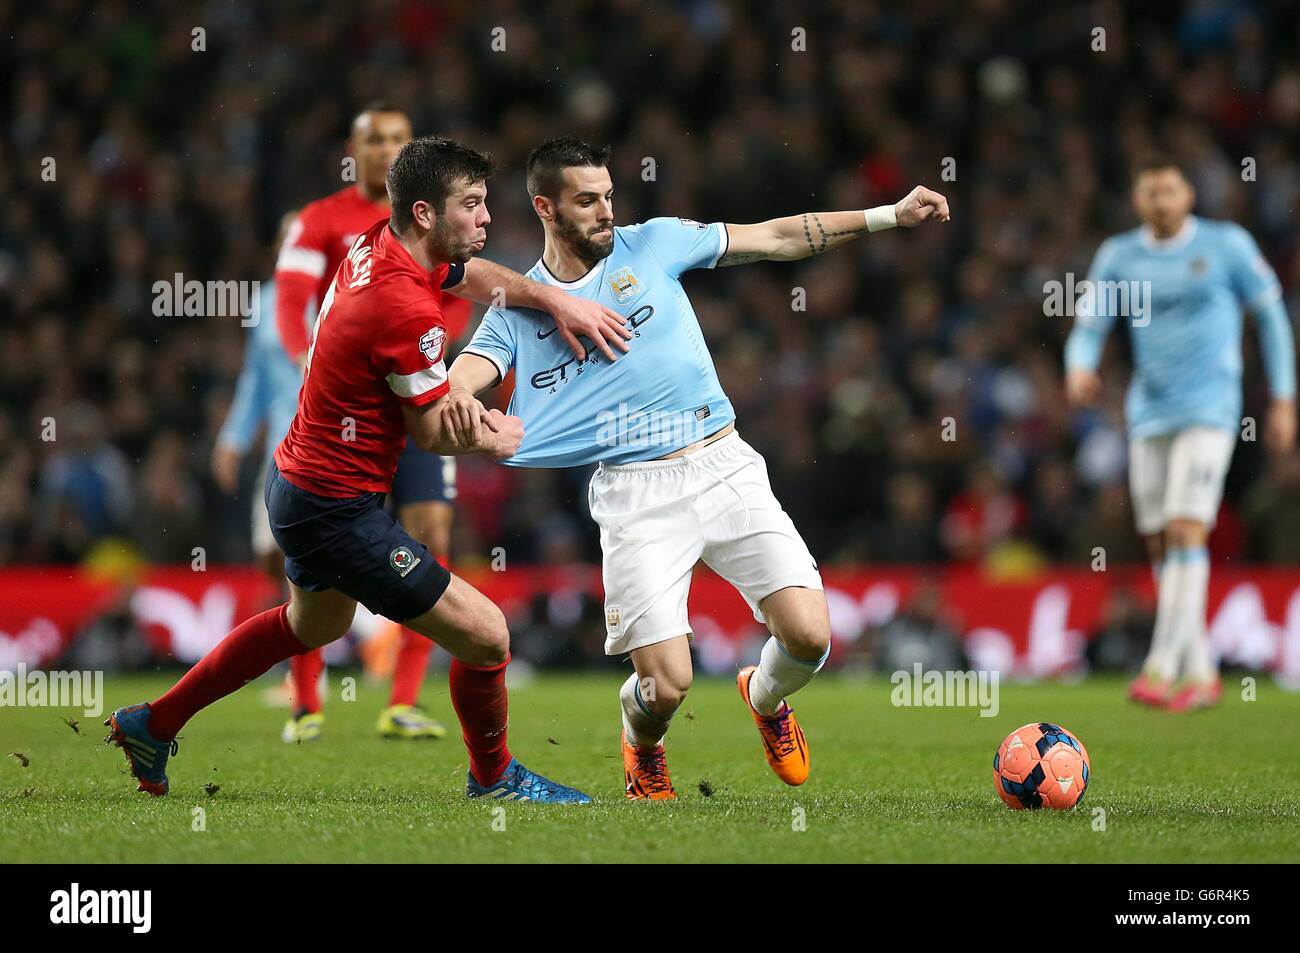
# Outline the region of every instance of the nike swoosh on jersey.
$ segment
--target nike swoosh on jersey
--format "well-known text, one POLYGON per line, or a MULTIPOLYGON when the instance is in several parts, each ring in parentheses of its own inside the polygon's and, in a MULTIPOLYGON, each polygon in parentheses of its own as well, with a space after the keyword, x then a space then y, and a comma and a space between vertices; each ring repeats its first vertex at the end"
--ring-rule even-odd
POLYGON ((543 340, 555 332, 558 328, 553 326, 548 330, 544 332, 540 330, 536 331, 538 340, 543 340))

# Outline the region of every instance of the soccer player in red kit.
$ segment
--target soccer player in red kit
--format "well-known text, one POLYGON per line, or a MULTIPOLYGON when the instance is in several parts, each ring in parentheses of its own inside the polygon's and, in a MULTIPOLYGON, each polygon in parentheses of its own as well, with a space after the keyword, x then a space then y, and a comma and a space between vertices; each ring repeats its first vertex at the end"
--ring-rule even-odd
POLYGON ((444 288, 485 303, 494 297, 553 314, 561 337, 583 352, 582 333, 613 360, 612 342, 626 351, 629 334, 620 315, 592 301, 576 298, 474 257, 486 242, 486 183, 493 161, 460 143, 428 136, 404 145, 387 174, 392 217, 369 228, 353 244, 324 298, 310 347, 297 413, 268 473, 265 494, 272 531, 284 555, 290 602, 245 620, 159 699, 112 712, 109 740, 123 748, 140 789, 159 796, 168 793, 167 760, 176 750, 175 736, 193 715, 287 659, 342 637, 351 625, 357 602, 438 642, 452 654, 450 693, 469 753, 468 796, 587 804, 589 797, 528 770, 508 752, 506 672, 510 637, 501 611, 477 590, 442 567, 382 506, 407 433, 424 449, 451 454, 478 452, 502 460, 514 454, 524 434, 519 419, 488 411, 467 391, 450 389, 444 357, 446 334, 439 306, 444 288))
MULTIPOLYGON (((276 322, 288 356, 302 364, 308 348, 308 326, 303 314, 315 303, 314 316, 342 260, 357 237, 390 213, 384 177, 401 147, 412 138, 410 117, 391 103, 375 102, 365 107, 353 121, 348 147, 357 182, 304 207, 282 244, 276 266, 276 322)), ((434 558, 448 568, 455 481, 455 458, 426 452, 409 440, 401 453, 388 500, 403 527, 428 547, 434 558)), ((445 735, 445 728, 419 708, 418 696, 433 645, 428 639, 402 627, 388 706, 380 714, 378 729, 384 737, 406 739, 436 738, 445 735)), ((319 739, 324 721, 319 683, 324 664, 320 649, 290 659, 293 711, 281 734, 284 741, 292 743, 319 739)), ((458 340, 470 320, 470 302, 449 294, 443 298, 443 318, 448 341, 458 340)))

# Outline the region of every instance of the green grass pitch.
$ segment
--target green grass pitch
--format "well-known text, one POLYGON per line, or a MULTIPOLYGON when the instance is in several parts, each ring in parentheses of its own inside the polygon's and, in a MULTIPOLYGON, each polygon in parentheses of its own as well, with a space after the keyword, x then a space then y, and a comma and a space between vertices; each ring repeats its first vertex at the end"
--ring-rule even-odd
MULTIPOLYGON (((384 689, 360 684, 357 701, 340 701, 336 675, 329 691, 325 737, 317 743, 289 747, 277 737, 285 715, 263 703, 261 682, 201 713, 185 730, 170 769, 172 793, 162 800, 135 793, 120 751, 103 746, 100 721, 52 708, 4 708, 0 718, 0 862, 436 862, 949 861, 1042 862, 1293 861, 1300 853, 1300 701, 1261 678, 1256 701, 1243 701, 1233 681, 1219 709, 1186 717, 1148 711, 1124 701, 1122 681, 1099 678, 1075 685, 1003 683, 998 716, 980 718, 975 709, 895 708, 887 681, 826 675, 799 695, 796 707, 813 749, 813 775, 803 788, 786 788, 768 771, 755 730, 731 682, 699 678, 668 736, 670 765, 681 799, 674 803, 627 803, 622 797, 616 674, 537 677, 512 692, 511 748, 530 768, 587 790, 598 802, 585 808, 465 801, 466 762, 441 672, 425 685, 423 701, 452 728, 447 739, 415 743, 383 741, 372 732, 384 689), (1092 782, 1081 807, 1069 813, 1008 811, 991 788, 991 757, 1005 733, 1038 719, 1059 722, 1082 738, 1093 760, 1092 782), (80 719, 80 735, 63 722, 64 716, 80 719)), ((156 696, 173 676, 107 676, 107 709, 156 696)))

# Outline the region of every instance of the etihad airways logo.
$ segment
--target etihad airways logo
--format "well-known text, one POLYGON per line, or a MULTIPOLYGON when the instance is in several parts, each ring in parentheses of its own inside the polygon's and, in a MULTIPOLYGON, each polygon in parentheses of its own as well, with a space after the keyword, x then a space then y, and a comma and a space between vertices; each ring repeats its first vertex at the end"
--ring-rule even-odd
MULTIPOLYGON (((529 382, 534 389, 554 393, 556 389, 578 375, 584 372, 586 365, 596 363, 600 356, 595 344, 587 343, 584 358, 580 361, 568 351, 567 345, 558 344, 565 349, 566 359, 561 363, 532 375, 529 382)), ((632 313, 627 320, 627 327, 635 332, 653 316, 654 308, 650 305, 644 305, 632 313)), ((540 340, 543 336, 539 330, 538 335, 540 340)))

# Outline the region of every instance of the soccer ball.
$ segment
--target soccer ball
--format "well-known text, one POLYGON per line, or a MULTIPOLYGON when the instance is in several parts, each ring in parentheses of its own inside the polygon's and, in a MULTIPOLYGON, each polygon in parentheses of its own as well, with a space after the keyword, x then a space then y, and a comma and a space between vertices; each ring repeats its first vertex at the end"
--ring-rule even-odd
POLYGON ((993 759, 993 775, 995 787, 1003 802, 1014 809, 1050 807, 1059 810, 1071 809, 1081 802, 1089 782, 1090 760, 1086 749, 1074 735, 1060 726, 1049 723, 1030 723, 1011 732, 1000 745, 993 759))

